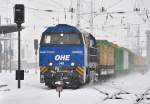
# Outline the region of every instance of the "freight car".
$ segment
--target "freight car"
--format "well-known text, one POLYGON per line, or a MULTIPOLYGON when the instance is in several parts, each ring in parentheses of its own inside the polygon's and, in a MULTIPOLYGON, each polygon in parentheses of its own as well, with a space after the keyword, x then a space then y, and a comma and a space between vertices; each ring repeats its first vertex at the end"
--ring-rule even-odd
POLYGON ((96 70, 97 74, 98 72, 99 78, 100 79, 101 79, 111 76, 115 74, 128 73, 132 67, 133 63, 131 51, 128 50, 128 49, 121 47, 117 46, 119 45, 113 44, 113 43, 106 40, 99 40, 95 41, 97 42, 98 58, 98 66, 96 70))
POLYGON ((134 67, 133 65, 134 71, 139 71, 143 73, 146 71, 148 70, 146 69, 148 69, 146 65, 146 61, 144 57, 140 56, 134 54, 133 63, 134 67))
POLYGON ((147 69, 145 59, 144 57, 137 55, 130 51, 130 50, 123 47, 119 47, 119 46, 110 42, 106 40, 96 40, 97 44, 98 56, 98 68, 96 69, 100 79, 108 77, 112 75, 116 75, 118 74, 120 75, 128 73, 132 71, 146 71, 147 69))
POLYGON ((107 41, 108 40, 95 40, 95 39, 92 35, 92 34, 86 32, 78 29, 76 27, 65 24, 59 24, 53 27, 48 27, 43 33, 41 39, 39 53, 40 78, 40 82, 45 84, 46 86, 51 87, 56 87, 56 83, 59 81, 63 81, 63 87, 70 88, 77 88, 84 84, 89 83, 87 82, 93 81, 104 76, 114 75, 116 73, 125 72, 132 69, 134 62, 133 58, 135 57, 134 54, 127 49, 117 46, 117 45, 107 41))
POLYGON ((98 74, 99 79, 102 79, 106 77, 104 76, 113 75, 115 72, 115 58, 114 54, 115 50, 114 45, 113 43, 109 42, 106 40, 98 40, 96 41, 97 45, 97 49, 98 53, 97 51, 98 59, 98 65, 96 69, 96 71, 98 74))

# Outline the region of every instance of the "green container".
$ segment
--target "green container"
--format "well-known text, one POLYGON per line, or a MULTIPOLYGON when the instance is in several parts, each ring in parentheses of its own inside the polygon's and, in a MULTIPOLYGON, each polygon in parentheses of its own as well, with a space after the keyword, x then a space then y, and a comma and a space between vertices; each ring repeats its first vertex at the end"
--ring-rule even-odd
POLYGON ((112 43, 106 40, 96 40, 96 42, 97 46, 102 45, 114 45, 112 43))
POLYGON ((122 48, 116 47, 115 50, 115 55, 114 53, 115 61, 115 70, 118 72, 122 72, 123 70, 123 52, 122 48))

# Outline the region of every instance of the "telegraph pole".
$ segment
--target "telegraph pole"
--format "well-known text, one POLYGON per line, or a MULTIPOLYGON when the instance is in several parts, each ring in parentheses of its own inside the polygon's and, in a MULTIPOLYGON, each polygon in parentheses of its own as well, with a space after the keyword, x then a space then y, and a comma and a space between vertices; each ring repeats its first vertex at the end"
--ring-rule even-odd
POLYGON ((147 58, 147 65, 149 69, 150 65, 150 30, 147 30, 146 32, 147 36, 147 41, 146 52, 147 56, 146 54, 147 58))
MULTIPOLYGON (((1 57, 0 64, 0 74, 2 71, 2 44, 0 39, 0 59, 1 57)), ((1 24, 1 15, 0 17, 0 26, 1 24)))
POLYGON ((91 10, 90 23, 90 29, 92 35, 93 33, 93 0, 91 0, 91 10))
MULTIPOLYGON (((13 34, 9 33, 9 38, 10 38, 9 41, 9 45, 8 44, 8 40, 4 40, 6 41, 5 45, 6 43, 6 49, 7 47, 6 54, 6 62, 5 66, 7 66, 8 66, 8 62, 7 64, 8 60, 8 51, 9 50, 9 69, 11 73, 11 35, 13 34), (9 48, 8 50, 8 46, 9 46, 9 48)), ((9 24, 11 24, 11 18, 4 18, 6 19, 6 23, 9 24)), ((8 35, 6 35, 7 36, 8 38, 8 35)), ((8 67, 5 68, 7 69, 8 67)))
MULTIPOLYGON (((0 65, 0 74, 2 71, 2 59, 3 61, 2 54, 2 44, 0 39, 0 58, 1 56, 0 65)), ((1 24, 1 15, 0 17, 0 26, 1 24)))
POLYGON ((77 20, 76 25, 79 29, 80 25, 80 0, 77 0, 77 10, 76 18, 77 20))
MULTIPOLYGON (((11 65, 12 63, 11 64, 12 58, 11 54, 12 46, 12 34, 10 32, 10 39, 9 43, 10 41, 9 47, 10 45, 9 52, 9 57, 10 59, 9 60, 10 64, 9 62, 10 74, 12 70, 11 66, 13 65, 11 65)), ((10 21, 9 21, 11 25, 11 18, 9 18, 10 21)))
POLYGON ((1 15, 0 17, 0 26, 1 24, 1 15))
POLYGON ((138 27, 136 28, 138 28, 137 33, 137 54, 140 55, 141 55, 140 50, 140 24, 137 24, 138 27))
POLYGON ((37 64, 38 63, 37 60, 37 56, 38 44, 38 39, 34 39, 34 47, 36 59, 35 58, 36 64, 35 74, 37 74, 38 67, 37 64))

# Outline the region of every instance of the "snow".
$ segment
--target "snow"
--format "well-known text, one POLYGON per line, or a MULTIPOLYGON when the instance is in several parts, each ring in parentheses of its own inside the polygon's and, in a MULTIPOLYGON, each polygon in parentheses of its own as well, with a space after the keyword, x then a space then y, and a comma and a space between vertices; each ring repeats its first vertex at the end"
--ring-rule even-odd
MULTIPOLYGON (((49 103, 54 104, 135 104, 137 98, 136 96, 140 97, 146 90, 150 88, 150 71, 144 74, 136 72, 131 74, 111 79, 107 81, 102 83, 100 82, 96 84, 91 84, 84 86, 79 89, 75 90, 69 89, 64 89, 61 93, 61 97, 59 98, 57 93, 55 89, 48 89, 44 84, 40 84, 39 77, 40 79, 39 74, 36 75, 35 73, 30 71, 30 73, 25 73, 25 80, 21 81, 21 89, 17 89, 17 82, 15 79, 15 72, 11 73, 7 72, 0 73, 0 85, 9 85, 4 87, 0 87, 0 104, 17 104, 15 103, 22 104, 45 104, 49 103), (124 94, 118 94, 119 92, 124 93, 124 94), (120 98, 122 99, 115 99, 116 97, 120 98), (107 95, 103 93, 108 93, 108 95, 107 95), (126 95, 125 93, 129 92, 126 95)), ((150 104, 149 100, 143 99, 140 104, 150 104)), ((149 93, 148 95, 145 96, 145 98, 150 97, 149 93)))

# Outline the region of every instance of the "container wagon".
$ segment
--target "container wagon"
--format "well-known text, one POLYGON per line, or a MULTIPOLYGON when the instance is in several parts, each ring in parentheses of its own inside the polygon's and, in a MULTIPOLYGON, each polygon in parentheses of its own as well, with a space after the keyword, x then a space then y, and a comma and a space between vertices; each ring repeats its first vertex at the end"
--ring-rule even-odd
POLYGON ((114 60, 114 48, 113 43, 109 42, 106 40, 99 40, 95 41, 97 42, 98 58, 98 66, 97 70, 98 69, 97 71, 99 75, 99 78, 110 75, 113 75, 114 73, 115 66, 114 63, 115 65, 114 60))

